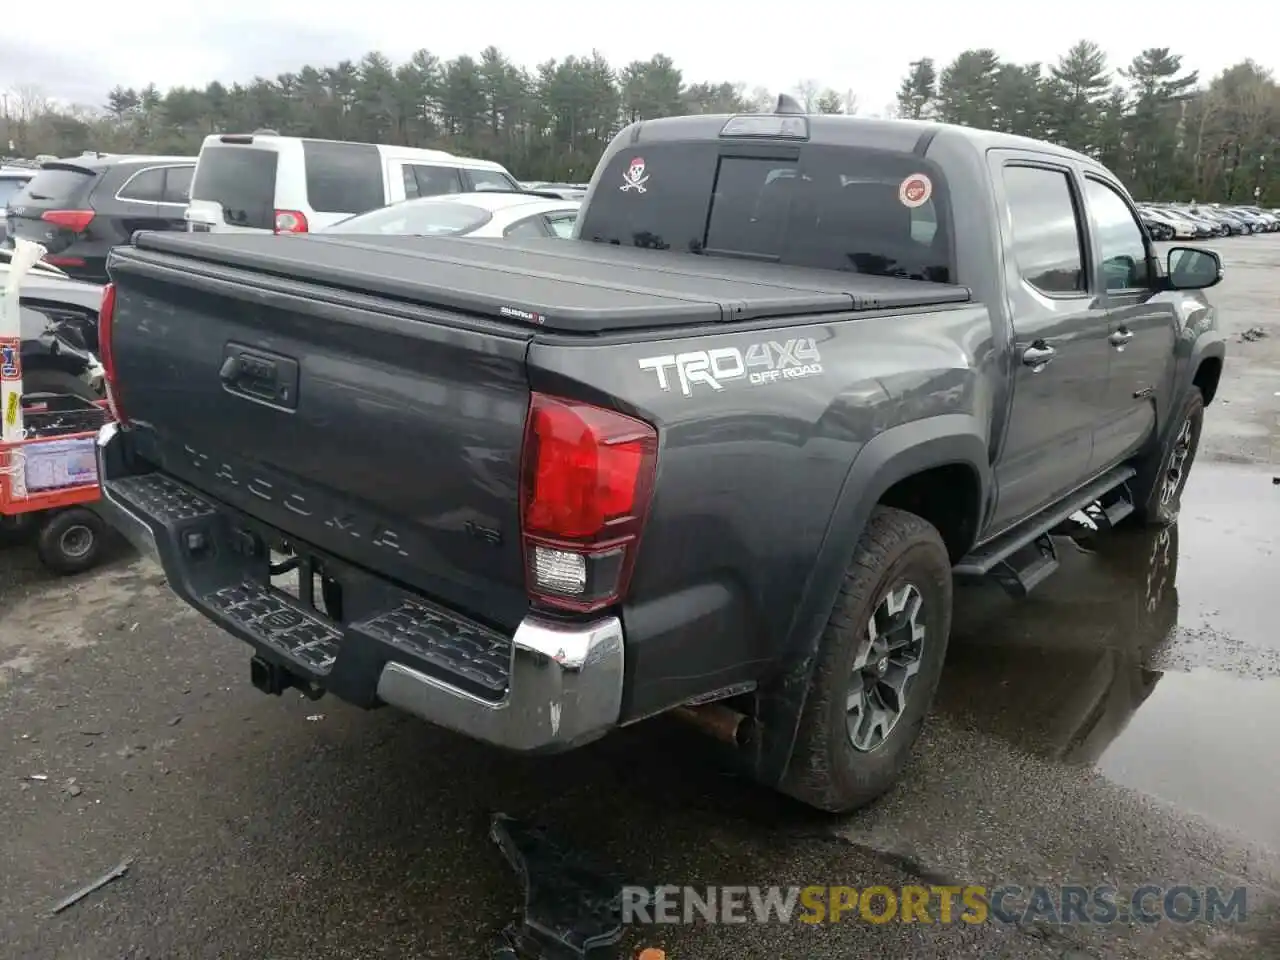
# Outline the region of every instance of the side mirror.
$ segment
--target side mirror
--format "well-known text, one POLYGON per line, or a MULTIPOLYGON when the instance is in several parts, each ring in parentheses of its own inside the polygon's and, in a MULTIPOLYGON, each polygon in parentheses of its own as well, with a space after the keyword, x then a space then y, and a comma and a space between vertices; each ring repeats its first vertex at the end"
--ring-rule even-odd
POLYGON ((1205 249, 1189 247, 1175 247, 1169 250, 1167 258, 1167 278, 1169 288, 1179 290, 1200 290, 1214 286, 1223 279, 1223 267, 1221 259, 1217 253, 1205 249))

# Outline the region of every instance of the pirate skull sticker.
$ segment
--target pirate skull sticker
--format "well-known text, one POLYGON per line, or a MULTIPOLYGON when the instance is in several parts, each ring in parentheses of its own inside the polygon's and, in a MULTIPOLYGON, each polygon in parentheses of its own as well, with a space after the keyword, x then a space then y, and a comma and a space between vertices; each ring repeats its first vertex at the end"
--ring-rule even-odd
POLYGON ((643 158, 638 156, 633 158, 623 175, 624 181, 620 188, 623 193, 633 191, 642 194, 647 191, 645 184, 649 178, 645 172, 646 166, 643 158))

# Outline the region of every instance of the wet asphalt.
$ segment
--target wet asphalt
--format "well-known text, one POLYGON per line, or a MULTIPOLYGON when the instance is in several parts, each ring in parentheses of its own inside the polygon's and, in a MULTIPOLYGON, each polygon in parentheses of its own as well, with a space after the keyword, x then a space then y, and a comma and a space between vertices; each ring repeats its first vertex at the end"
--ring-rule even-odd
POLYGON ((984 584, 959 590, 952 647, 934 712, 903 783, 873 808, 848 817, 821 817, 733 776, 714 745, 669 720, 646 723, 571 755, 536 761, 510 757, 387 710, 367 714, 336 701, 265 697, 248 685, 247 651, 171 598, 157 569, 120 548, 102 570, 65 582, 49 578, 26 545, 0 550, 0 958, 127 958, 485 958, 491 935, 520 912, 519 886, 486 832, 493 810, 540 822, 641 884, 1032 884, 1247 886, 1246 919, 1228 924, 1008 925, 883 924, 675 926, 630 931, 625 946, 662 945, 669 957, 938 958, 1280 958, 1280 640, 1273 601, 1280 584, 1280 455, 1280 236, 1222 241, 1229 279, 1211 294, 1232 334, 1256 327, 1271 335, 1231 343, 1227 372, 1176 527, 1060 543, 1062 570, 1022 602, 984 584), (54 917, 52 904, 132 856, 127 875, 54 917))

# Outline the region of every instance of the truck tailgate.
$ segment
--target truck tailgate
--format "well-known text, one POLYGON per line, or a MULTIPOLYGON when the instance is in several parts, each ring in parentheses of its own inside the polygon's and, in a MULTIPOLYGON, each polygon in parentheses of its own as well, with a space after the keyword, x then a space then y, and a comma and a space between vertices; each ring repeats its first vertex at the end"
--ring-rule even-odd
POLYGON ((132 426, 137 453, 182 481, 317 549, 375 571, 501 628, 513 629, 527 609, 519 531, 519 463, 529 396, 524 360, 531 331, 350 293, 335 297, 308 283, 232 267, 204 265, 196 276, 179 259, 121 248, 110 261, 116 292, 113 339, 120 407, 132 426))

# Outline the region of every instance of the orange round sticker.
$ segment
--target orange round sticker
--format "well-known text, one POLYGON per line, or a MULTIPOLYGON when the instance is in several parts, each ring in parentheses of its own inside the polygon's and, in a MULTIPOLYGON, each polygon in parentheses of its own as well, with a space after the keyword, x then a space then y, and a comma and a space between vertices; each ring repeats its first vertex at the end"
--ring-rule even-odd
POLYGON ((932 192, 932 183, 927 175, 919 173, 905 178, 899 187, 899 199, 902 204, 911 208, 920 207, 930 199, 932 192))

